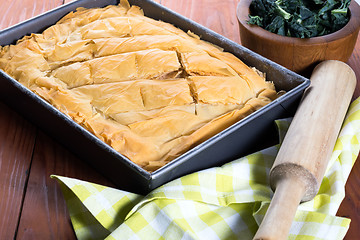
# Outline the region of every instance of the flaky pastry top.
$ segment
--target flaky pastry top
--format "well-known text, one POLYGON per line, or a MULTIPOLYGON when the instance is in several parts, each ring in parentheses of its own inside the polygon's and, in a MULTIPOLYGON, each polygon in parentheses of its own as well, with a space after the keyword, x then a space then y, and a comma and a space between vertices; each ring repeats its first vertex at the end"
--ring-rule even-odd
POLYGON ((32 34, 21 39, 14 45, 0 47, 0 68, 106 143, 141 167, 151 172, 163 166, 183 153, 267 104, 277 97, 274 85, 233 55, 223 51, 218 47, 201 40, 192 33, 186 33, 170 24, 146 17, 138 6, 129 6, 128 1, 121 1, 119 5, 113 5, 102 8, 87 9, 82 8, 70 13, 40 34, 32 34))

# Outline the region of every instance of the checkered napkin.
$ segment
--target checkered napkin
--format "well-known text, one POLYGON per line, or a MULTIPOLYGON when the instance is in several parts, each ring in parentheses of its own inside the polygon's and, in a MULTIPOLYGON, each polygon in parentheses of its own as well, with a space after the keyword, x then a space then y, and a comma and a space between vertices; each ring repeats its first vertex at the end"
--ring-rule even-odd
MULTIPOLYGON (((279 146, 274 146, 264 150, 236 160, 222 166, 208 169, 179 178, 156 189, 146 196, 139 195, 75 179, 58 176, 51 176, 58 180, 67 203, 71 219, 76 234, 79 240, 96 239, 184 239, 252 239, 267 210, 273 193, 269 186, 268 174, 277 153, 279 146)), ((348 229, 351 220, 335 216, 339 206, 345 194, 344 186, 353 165, 358 155, 360 147, 360 98, 351 104, 318 194, 313 200, 300 205, 291 228, 288 239, 302 239, 321 240, 342 239, 348 229)), ((289 121, 277 121, 281 137, 289 125, 289 121)))

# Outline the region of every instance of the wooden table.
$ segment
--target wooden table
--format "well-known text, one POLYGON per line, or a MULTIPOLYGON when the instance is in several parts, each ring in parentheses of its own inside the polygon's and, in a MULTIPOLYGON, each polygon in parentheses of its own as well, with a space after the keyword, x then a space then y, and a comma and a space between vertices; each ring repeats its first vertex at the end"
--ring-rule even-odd
MULTIPOLYGON (((0 235, 0 239, 75 239, 66 206, 61 191, 55 180, 49 179, 51 174, 73 177, 110 186, 114 186, 94 169, 81 160, 74 156, 44 133, 19 115, 0 102, 0 235)), ((240 42, 238 27, 235 11, 237 4, 240 0, 155 0, 165 6, 219 33, 236 42, 240 42)), ((68 2, 67 0, 2 0, 0 11, 0 30, 68 2)), ((360 232, 358 228, 360 224, 360 161, 357 160, 346 185, 346 196, 337 214, 352 219, 349 231, 345 239, 351 240, 360 239, 360 232)), ((359 82, 360 80, 360 44, 358 39, 353 55, 348 63, 355 71, 359 82)), ((359 83, 353 98, 360 96, 360 87, 359 83)))

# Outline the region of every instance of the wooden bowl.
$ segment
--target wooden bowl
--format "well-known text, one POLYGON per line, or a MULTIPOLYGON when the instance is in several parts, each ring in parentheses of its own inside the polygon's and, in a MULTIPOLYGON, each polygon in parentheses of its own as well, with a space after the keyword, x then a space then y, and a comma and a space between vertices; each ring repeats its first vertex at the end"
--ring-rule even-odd
POLYGON ((252 0, 241 0, 237 7, 237 16, 239 24, 241 44, 253 51, 287 68, 305 76, 309 76, 315 65, 324 60, 339 60, 345 62, 350 58, 356 42, 360 25, 360 7, 355 1, 351 1, 350 8, 349 6, 351 16, 349 22, 341 29, 333 33, 327 35, 305 39, 283 36, 272 33, 256 25, 251 25, 246 22, 250 19, 248 16, 250 12, 249 7, 252 0))

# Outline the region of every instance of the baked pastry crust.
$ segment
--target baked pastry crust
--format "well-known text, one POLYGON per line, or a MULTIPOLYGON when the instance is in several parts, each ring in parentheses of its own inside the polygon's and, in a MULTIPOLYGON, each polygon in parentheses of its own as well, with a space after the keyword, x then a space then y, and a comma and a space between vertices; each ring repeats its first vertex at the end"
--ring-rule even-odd
POLYGON ((148 171, 153 171, 163 166, 183 153, 267 104, 277 97, 274 85, 234 56, 211 44, 201 40, 192 33, 186 33, 170 24, 145 17, 138 6, 129 6, 128 1, 121 1, 118 6, 108 6, 104 8, 86 9, 82 8, 68 14, 55 24, 40 34, 32 34, 18 41, 16 45, 0 47, 0 68, 94 134, 117 151, 148 171))

